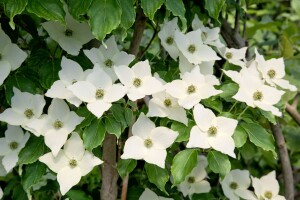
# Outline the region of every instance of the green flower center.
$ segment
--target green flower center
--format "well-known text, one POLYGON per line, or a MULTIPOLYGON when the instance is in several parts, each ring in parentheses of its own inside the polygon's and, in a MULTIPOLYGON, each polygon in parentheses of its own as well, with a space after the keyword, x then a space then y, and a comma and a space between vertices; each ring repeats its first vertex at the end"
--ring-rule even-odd
POLYGON ((76 167, 78 164, 76 160, 75 159, 71 159, 69 162, 69 166, 72 168, 76 167))
POLYGON ((236 190, 238 188, 238 184, 235 182, 231 182, 229 186, 231 189, 236 190))
POLYGON ((153 143, 151 139, 146 139, 145 141, 144 139, 144 144, 146 148, 151 148, 153 145, 153 143))
POLYGON ((133 85, 136 87, 140 87, 142 82, 141 79, 137 78, 135 78, 133 82, 133 85))
POLYGON ((63 122, 59 120, 57 120, 53 123, 53 127, 57 130, 63 127, 63 122))
POLYGON ((16 142, 14 141, 10 143, 9 146, 11 150, 13 150, 17 149, 19 144, 16 142))
POLYGON ((273 195, 272 196, 272 192, 268 191, 266 191, 264 195, 265 198, 270 199, 271 199, 273 195))
POLYGON ((113 65, 113 61, 111 59, 107 59, 104 63, 106 67, 111 68, 113 65))
POLYGON ((190 177, 189 176, 187 180, 189 184, 190 182, 191 184, 195 182, 195 177, 191 176, 190 177))
POLYGON ((216 135, 218 130, 217 129, 215 126, 211 126, 208 130, 209 137, 210 136, 215 136, 216 135))
POLYGON ((272 69, 270 69, 267 73, 268 75, 271 79, 275 77, 276 73, 276 71, 272 69))
POLYGON ((197 88, 193 85, 189 85, 191 86, 188 86, 187 91, 188 95, 189 94, 195 93, 196 89, 197 88))
POLYGON ((72 84, 74 84, 78 81, 75 79, 74 79, 72 80, 72 84))
POLYGON ((100 99, 103 98, 104 94, 104 90, 100 89, 97 89, 95 95, 96 99, 100 99))
POLYGON ((172 45, 174 43, 174 39, 172 37, 168 37, 166 40, 166 42, 168 45, 172 45))
POLYGON ((188 49, 188 53, 189 51, 192 55, 196 50, 196 49, 195 45, 189 45, 188 49))
POLYGON ((258 91, 257 91, 253 93, 253 99, 256 101, 261 101, 263 99, 263 95, 262 92, 258 91))
POLYGON ((225 56, 227 59, 231 59, 232 57, 232 53, 231 52, 227 52, 225 55, 225 56))
POLYGON ((31 119, 34 115, 33 111, 31 110, 33 109, 27 109, 24 111, 24 116, 25 114, 26 118, 31 119))
POLYGON ((69 29, 66 29, 65 32, 65 36, 69 37, 73 35, 73 31, 69 29))
POLYGON ((172 105, 172 101, 168 98, 164 100, 164 104, 166 107, 170 107, 172 105))

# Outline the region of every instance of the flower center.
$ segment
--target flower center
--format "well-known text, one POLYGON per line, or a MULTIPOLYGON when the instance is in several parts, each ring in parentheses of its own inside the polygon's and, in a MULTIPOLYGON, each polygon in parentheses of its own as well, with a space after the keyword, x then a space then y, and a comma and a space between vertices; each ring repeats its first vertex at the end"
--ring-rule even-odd
POLYGON ((153 143, 151 139, 146 139, 145 141, 144 139, 144 144, 146 148, 151 148, 153 145, 153 143))
POLYGON ((206 39, 208 35, 207 32, 202 32, 203 35, 206 39))
POLYGON ((75 159, 71 159, 69 162, 69 166, 72 168, 76 167, 78 164, 76 160, 75 159))
POLYGON ((231 189, 236 190, 238 188, 238 184, 235 182, 231 182, 229 186, 231 189))
POLYGON ((68 37, 72 36, 73 35, 73 31, 69 29, 66 29, 65 31, 65 35, 68 37))
POLYGON ((210 136, 215 136, 216 135, 218 130, 217 129, 215 126, 211 126, 208 130, 209 137, 210 136))
POLYGON ((258 91, 257 91, 253 93, 253 99, 256 101, 261 101, 263 99, 263 95, 262 92, 258 91))
POLYGON ((188 49, 188 53, 189 52, 193 54, 196 50, 196 49, 195 45, 189 45, 188 49))
POLYGON ((113 61, 111 59, 107 59, 104 63, 106 67, 111 68, 113 65, 113 61))
POLYGON ((166 40, 166 42, 168 45, 172 45, 174 43, 174 39, 172 37, 168 37, 166 40))
POLYGON ((189 85, 191 86, 188 86, 187 91, 188 95, 189 94, 195 93, 196 89, 197 88, 193 85, 189 85))
POLYGON ((164 100, 164 104, 166 107, 170 107, 172 105, 172 101, 168 98, 164 100))
POLYGON ((142 83, 141 79, 137 78, 135 78, 133 82, 133 85, 136 87, 140 87, 141 83, 142 83))
POLYGON ((72 80, 72 84, 74 84, 78 81, 75 79, 74 79, 72 80))
POLYGON ((195 177, 192 176, 188 177, 188 181, 187 179, 188 183, 194 183, 195 181, 195 177))
POLYGON ((272 69, 270 69, 267 73, 268 75, 271 79, 275 77, 276 73, 276 71, 272 69))
POLYGON ((59 120, 55 120, 54 124, 53 122, 53 127, 58 130, 59 129, 63 127, 63 122, 59 120))
POLYGON ((227 59, 231 59, 232 57, 232 53, 231 52, 227 52, 225 55, 225 56, 227 59))
POLYGON ((272 192, 268 191, 266 191, 264 195, 265 198, 270 199, 271 199, 273 195, 272 196, 272 192))
POLYGON ((97 89, 95 95, 96 99, 100 99, 103 98, 104 94, 104 90, 100 89, 97 89))
POLYGON ((14 141, 10 143, 9 146, 11 150, 13 150, 17 149, 19 144, 16 142, 14 141))
POLYGON ((25 114, 26 118, 31 119, 34 115, 33 111, 31 110, 33 109, 27 109, 24 111, 24 116, 25 114))

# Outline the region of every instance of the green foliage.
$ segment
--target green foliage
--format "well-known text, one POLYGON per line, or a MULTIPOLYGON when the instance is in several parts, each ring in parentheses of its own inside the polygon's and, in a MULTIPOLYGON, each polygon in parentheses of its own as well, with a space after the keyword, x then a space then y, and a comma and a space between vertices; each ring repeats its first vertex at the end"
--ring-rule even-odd
POLYGON ((137 164, 137 161, 132 159, 121 159, 118 161, 117 168, 118 172, 121 178, 124 179, 125 175, 126 176, 134 170, 137 164))
POLYGON ((218 22, 219 15, 222 9, 225 4, 225 0, 205 0, 205 8, 208 12, 209 16, 217 20, 218 22))
POLYGON ((168 194, 166 190, 165 191, 165 186, 167 182, 169 179, 169 174, 168 169, 164 169, 152 164, 145 163, 145 168, 149 181, 154 184, 163 192, 167 194, 168 194))
POLYGON ((238 148, 242 147, 246 142, 247 141, 247 137, 248 137, 247 133, 241 126, 237 126, 234 132, 233 139, 234 137, 235 146, 238 148))
POLYGON ((104 123, 103 124, 102 119, 94 119, 89 126, 86 127, 83 132, 83 139, 84 145, 87 150, 91 151, 95 148, 102 144, 103 141, 105 136, 106 131, 106 127, 104 123))
POLYGON ((127 29, 131 27, 135 21, 136 12, 133 6, 134 4, 134 0, 123 0, 119 2, 122 9, 121 22, 121 26, 127 29))
POLYGON ((93 0, 69 0, 67 1, 68 7, 68 9, 71 15, 76 19, 77 19, 81 20, 86 13, 90 6, 93 0))
POLYGON ((227 155, 224 155, 224 154, 214 150, 210 150, 212 151, 209 151, 208 156, 207 156, 209 168, 215 173, 219 173, 223 178, 226 174, 228 174, 231 169, 231 164, 229 160, 227 155))
POLYGON ((186 26, 187 21, 185 17, 185 13, 186 11, 182 0, 166 0, 165 5, 168 10, 172 12, 174 16, 178 16, 180 19, 182 23, 182 28, 184 32, 187 28, 187 24, 186 26))
POLYGON ((20 151, 19 155, 19 159, 18 163, 21 165, 26 164, 30 164, 36 162, 40 156, 41 156, 45 153, 46 147, 44 141, 45 140, 41 137, 37 137, 32 135, 31 136, 27 142, 25 147, 20 151))
POLYGON ((151 20, 153 21, 154 17, 155 14, 158 9, 162 6, 165 1, 166 0, 151 0, 153 1, 145 0, 141 0, 141 6, 143 10, 145 15, 151 20))
POLYGON ((35 162, 32 164, 30 164, 25 167, 25 171, 22 176, 22 184, 25 191, 27 191, 35 184, 39 182, 41 178, 46 172, 47 166, 44 164, 40 162, 35 162))
POLYGON ((12 29, 15 29, 15 24, 13 20, 15 15, 21 14, 24 10, 28 2, 28 0, 7 0, 3 1, 5 2, 4 6, 5 10, 4 11, 6 15, 10 18, 10 22, 9 23, 12 29))

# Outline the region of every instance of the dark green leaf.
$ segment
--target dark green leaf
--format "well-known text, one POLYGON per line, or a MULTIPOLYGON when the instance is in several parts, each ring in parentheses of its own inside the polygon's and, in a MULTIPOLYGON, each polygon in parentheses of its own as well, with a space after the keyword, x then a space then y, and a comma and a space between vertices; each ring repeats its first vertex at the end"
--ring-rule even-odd
POLYGON ((134 0, 121 0, 120 3, 120 5, 122 9, 121 22, 121 26, 125 28, 126 29, 130 28, 133 24, 135 22, 135 18, 136 14, 135 9, 133 3, 134 5, 134 0))
POLYGON ((217 20, 218 20, 220 12, 221 12, 222 8, 225 4, 225 0, 205 0, 205 8, 208 12, 209 16, 217 20))
POLYGON ((92 197, 86 194, 84 191, 80 190, 71 190, 67 192, 66 197, 67 195, 70 199, 71 200, 92 200, 92 197))
POLYGON ((5 0, 4 11, 6 15, 10 18, 10 22, 9 23, 12 29, 15 29, 15 25, 13 19, 15 15, 21 14, 24 10, 28 2, 28 0, 5 0))
POLYGON ((108 133, 113 134, 118 138, 120 137, 121 133, 121 127, 122 125, 118 122, 116 120, 112 115, 110 115, 105 118, 105 122, 106 128, 108 133))
POLYGON ((155 14, 158 9, 162 6, 165 1, 166 0, 150 0, 152 1, 146 0, 141 0, 141 6, 143 10, 145 15, 151 20, 153 20, 155 14))
POLYGON ((85 127, 90 125, 92 121, 96 119, 96 117, 86 108, 88 107, 81 107, 75 111, 78 115, 85 118, 78 126, 77 124, 77 128, 81 129, 85 128, 85 127))
POLYGON ((11 198, 11 199, 16 200, 26 200, 28 199, 27 194, 24 190, 22 186, 20 184, 16 186, 13 188, 13 194, 11 198))
POLYGON ((269 111, 266 111, 259 109, 260 113, 270 122, 274 124, 276 124, 276 119, 274 115, 269 111))
POLYGON ((224 91, 220 94, 220 97, 226 100, 231 97, 236 93, 237 93, 239 87, 238 84, 234 83, 226 83, 228 84, 223 84, 220 89, 220 90, 224 91))
POLYGON ((25 167, 25 171, 22 175, 22 184, 25 191, 27 191, 35 184, 39 182, 42 176, 46 173, 46 169, 47 169, 46 165, 40 162, 35 162, 35 163, 28 165, 25 167))
POLYGON ((24 148, 20 151, 19 156, 19 160, 18 162, 20 165, 25 164, 29 164, 33 163, 38 160, 39 157, 43 155, 46 149, 46 146, 45 146, 43 137, 37 137, 33 135, 31 135, 24 148))
POLYGON ((208 164, 210 168, 214 173, 218 173, 223 177, 229 172, 231 168, 231 164, 228 158, 228 156, 222 153, 217 151, 212 150, 210 151, 209 151, 207 159, 208 159, 208 164))
POLYGON ((172 12, 174 16, 178 16, 180 19, 182 23, 183 27, 183 31, 187 30, 186 29, 186 22, 185 13, 186 11, 182 0, 166 0, 165 4, 167 9, 172 12))
POLYGON ((191 125, 188 127, 185 125, 179 122, 174 121, 171 126, 171 129, 179 133, 178 137, 176 138, 176 142, 188 141, 186 140, 188 140, 190 135, 190 131, 192 127, 192 125, 191 125))
POLYGON ((49 89, 55 81, 59 79, 58 73, 61 69, 60 63, 61 61, 57 59, 54 60, 46 63, 42 64, 39 70, 39 74, 40 80, 39 78, 40 83, 45 89, 49 89))
POLYGON ((105 136, 106 130, 105 124, 103 123, 101 119, 94 119, 91 124, 84 129, 83 136, 83 140, 85 148, 90 151, 98 146, 102 144, 103 141, 105 136))
POLYGON ((145 168, 149 181, 154 184, 163 192, 167 194, 168 194, 166 190, 165 191, 165 186, 167 182, 169 179, 169 174, 167 169, 164 169, 152 164, 146 163, 145 164, 145 168))
POLYGON ((81 16, 86 14, 93 0, 69 0, 67 1, 68 5, 68 9, 71 15, 76 19, 81 19, 81 16))
POLYGON ((137 164, 137 161, 132 159, 123 159, 125 160, 120 159, 118 162, 117 167, 118 172, 120 176, 122 179, 127 175, 133 171, 137 164))
POLYGON ((129 108, 125 108, 125 118, 128 126, 131 126, 133 122, 134 118, 133 111, 130 109, 129 108))
POLYGON ((247 139, 247 133, 241 126, 237 126, 234 132, 233 137, 235 145, 235 147, 239 148, 243 146, 246 143, 247 139))

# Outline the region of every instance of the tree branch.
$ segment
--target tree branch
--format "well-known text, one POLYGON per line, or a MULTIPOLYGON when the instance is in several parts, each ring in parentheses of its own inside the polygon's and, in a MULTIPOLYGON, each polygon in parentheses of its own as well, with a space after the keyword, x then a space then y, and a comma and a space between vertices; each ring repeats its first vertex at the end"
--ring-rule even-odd
POLYGON ((280 160, 281 162, 283 175, 285 190, 285 196, 287 200, 293 200, 294 198, 294 185, 293 174, 291 165, 289 157, 288 150, 287 150, 283 134, 279 123, 277 119, 276 124, 277 125, 271 124, 271 126, 272 132, 275 138, 276 143, 278 148, 280 160))
POLYGON ((245 46, 245 41, 241 36, 239 33, 235 33, 235 32, 231 27, 229 23, 225 20, 223 20, 222 23, 221 30, 221 34, 226 42, 229 48, 230 47, 237 48, 241 48, 245 46))
POLYGON ((295 98, 292 104, 291 105, 287 103, 286 106, 285 110, 286 108, 286 110, 289 114, 296 122, 300 127, 300 115, 297 109, 300 97, 300 93, 298 93, 295 98))

